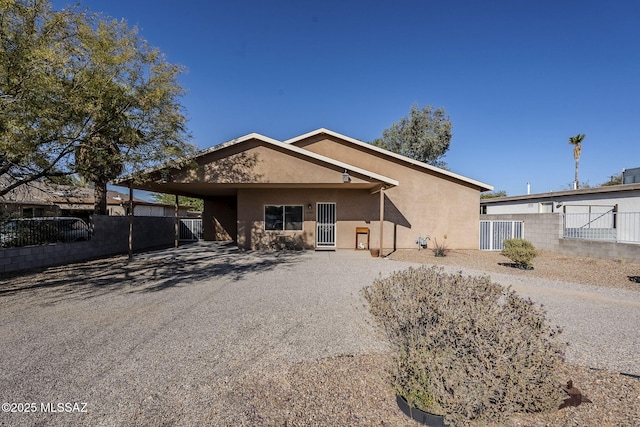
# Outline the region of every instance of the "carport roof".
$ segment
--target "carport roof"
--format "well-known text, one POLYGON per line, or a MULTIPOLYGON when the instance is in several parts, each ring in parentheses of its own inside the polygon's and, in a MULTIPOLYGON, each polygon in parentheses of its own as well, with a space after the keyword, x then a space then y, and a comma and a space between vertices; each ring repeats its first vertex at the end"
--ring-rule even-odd
MULTIPOLYGON (((383 186, 387 188, 399 185, 398 181, 392 178, 325 156, 304 149, 257 133, 251 133, 200 151, 189 158, 184 159, 184 162, 193 161, 213 153, 250 141, 257 140, 268 146, 318 162, 333 169, 337 168, 366 178, 372 182, 368 185, 383 186)), ((251 184, 242 183, 234 184, 226 184, 206 183, 208 189, 203 188, 205 184, 192 183, 184 184, 166 183, 158 182, 158 177, 154 177, 154 182, 136 182, 134 175, 155 175, 166 169, 176 169, 167 163, 140 172, 136 174, 126 176, 114 181, 114 185, 127 186, 131 184, 132 188, 175 194, 181 194, 197 196, 210 195, 204 193, 212 191, 211 185, 218 186, 217 194, 228 192, 234 188, 251 186, 251 184), (189 189, 184 188, 188 185, 189 189)), ((265 187, 278 187, 291 186, 291 184, 271 184, 257 183, 256 186, 265 187)), ((296 186, 305 187, 304 182, 296 186)), ((344 188, 344 184, 338 185, 344 188)))
POLYGON ((298 147, 257 133, 251 133, 238 138, 206 149, 196 154, 195 157, 200 157, 218 150, 253 139, 259 140, 277 147, 300 154, 307 157, 332 165, 337 166, 348 171, 354 172, 385 184, 389 186, 395 186, 400 185, 398 181, 394 179, 336 160, 298 147))

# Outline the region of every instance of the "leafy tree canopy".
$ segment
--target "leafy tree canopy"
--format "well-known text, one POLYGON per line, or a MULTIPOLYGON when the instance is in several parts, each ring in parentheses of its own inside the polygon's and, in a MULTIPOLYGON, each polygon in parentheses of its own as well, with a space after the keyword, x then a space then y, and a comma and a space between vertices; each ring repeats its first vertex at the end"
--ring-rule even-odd
POLYGON ((504 190, 497 190, 495 191, 482 193, 481 195, 481 199, 488 199, 492 198, 505 197, 507 196, 507 192, 504 190))
POLYGON ((196 150, 187 142, 186 119, 179 99, 184 93, 177 80, 182 68, 167 61, 159 50, 151 46, 123 21, 115 21, 74 7, 54 12, 50 0, 0 0, 0 197, 19 186, 37 180, 78 174, 106 192, 106 182, 122 174, 188 155, 196 150))
POLYGON ((452 124, 444 108, 435 109, 431 105, 420 108, 415 103, 411 108, 408 116, 401 119, 383 132, 382 137, 373 141, 374 145, 428 164, 446 169, 446 162, 441 160, 449 148, 452 135, 452 124))
MULTIPOLYGON (((191 210, 198 211, 204 211, 204 203, 203 199, 187 197, 183 196, 178 196, 178 202, 180 206, 188 206, 191 210)), ((153 193, 152 196, 156 202, 164 204, 175 204, 175 195, 159 193, 153 193)))
POLYGON ((622 173, 617 173, 619 174, 612 175, 609 180, 600 184, 600 186, 608 186, 619 185, 623 183, 623 180, 622 173))

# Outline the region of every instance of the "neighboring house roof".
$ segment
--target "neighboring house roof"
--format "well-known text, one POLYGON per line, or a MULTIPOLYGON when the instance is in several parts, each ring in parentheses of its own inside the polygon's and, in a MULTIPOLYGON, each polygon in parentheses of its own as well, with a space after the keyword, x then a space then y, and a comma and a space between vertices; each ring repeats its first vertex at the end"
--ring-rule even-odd
MULTIPOLYGON (((90 205, 94 205, 94 190, 90 188, 53 184, 41 182, 32 182, 16 188, 4 196, 1 200, 6 203, 26 203, 51 205, 70 204, 79 205, 83 204, 90 205)), ((107 190, 107 203, 111 205, 118 205, 128 200, 128 195, 111 190, 107 190)), ((133 198, 138 203, 143 201, 133 198)))
POLYGON ((549 192, 533 194, 512 196, 501 197, 481 199, 481 204, 497 204, 518 201, 530 201, 544 199, 555 199, 560 197, 603 194, 609 194, 613 196, 620 195, 633 191, 640 191, 640 184, 636 183, 637 184, 623 184, 619 185, 588 188, 573 190, 566 190, 554 192, 549 192))
MULTIPOLYGON (((67 209, 77 211, 82 211, 93 210, 95 201, 94 194, 94 189, 89 188, 63 185, 51 184, 40 182, 33 182, 19 187, 7 194, 4 198, 0 198, 0 203, 3 203, 15 206, 58 206, 62 209, 67 209)), ((125 194, 112 190, 107 190, 107 204, 110 206, 123 206, 128 204, 129 196, 125 194)), ((150 202, 134 197, 133 201, 135 206, 146 206, 174 209, 176 205, 150 202)), ((182 211, 189 208, 186 206, 179 206, 182 211)))
POLYGON ((468 183, 482 188, 482 191, 489 191, 493 190, 493 186, 469 178, 441 168, 436 167, 376 146, 372 144, 358 140, 325 128, 318 129, 296 137, 284 141, 285 144, 291 144, 317 135, 324 134, 332 136, 343 140, 376 153, 394 158, 415 166, 468 183))

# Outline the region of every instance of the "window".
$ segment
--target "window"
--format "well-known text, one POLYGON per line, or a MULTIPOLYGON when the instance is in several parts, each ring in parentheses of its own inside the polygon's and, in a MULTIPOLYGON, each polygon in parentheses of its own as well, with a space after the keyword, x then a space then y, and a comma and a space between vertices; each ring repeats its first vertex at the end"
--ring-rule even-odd
POLYGON ((541 213, 552 213, 553 211, 553 203, 551 202, 540 202, 539 204, 539 208, 538 212, 541 213))
POLYGON ((295 230, 303 230, 303 206, 293 205, 266 205, 264 213, 265 226, 265 230, 270 231, 295 230))

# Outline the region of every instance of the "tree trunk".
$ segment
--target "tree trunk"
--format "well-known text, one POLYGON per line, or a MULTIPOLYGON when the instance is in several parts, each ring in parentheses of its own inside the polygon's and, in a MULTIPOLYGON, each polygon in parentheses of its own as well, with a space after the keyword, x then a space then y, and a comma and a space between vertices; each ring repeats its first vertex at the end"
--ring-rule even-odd
POLYGON ((578 167, 579 169, 578 163, 579 163, 577 159, 576 158, 575 169, 575 186, 574 184, 575 189, 577 189, 579 188, 578 171, 578 167))
POLYGON ((107 182, 94 182, 94 195, 95 199, 94 204, 94 215, 108 215, 107 208, 107 182))

